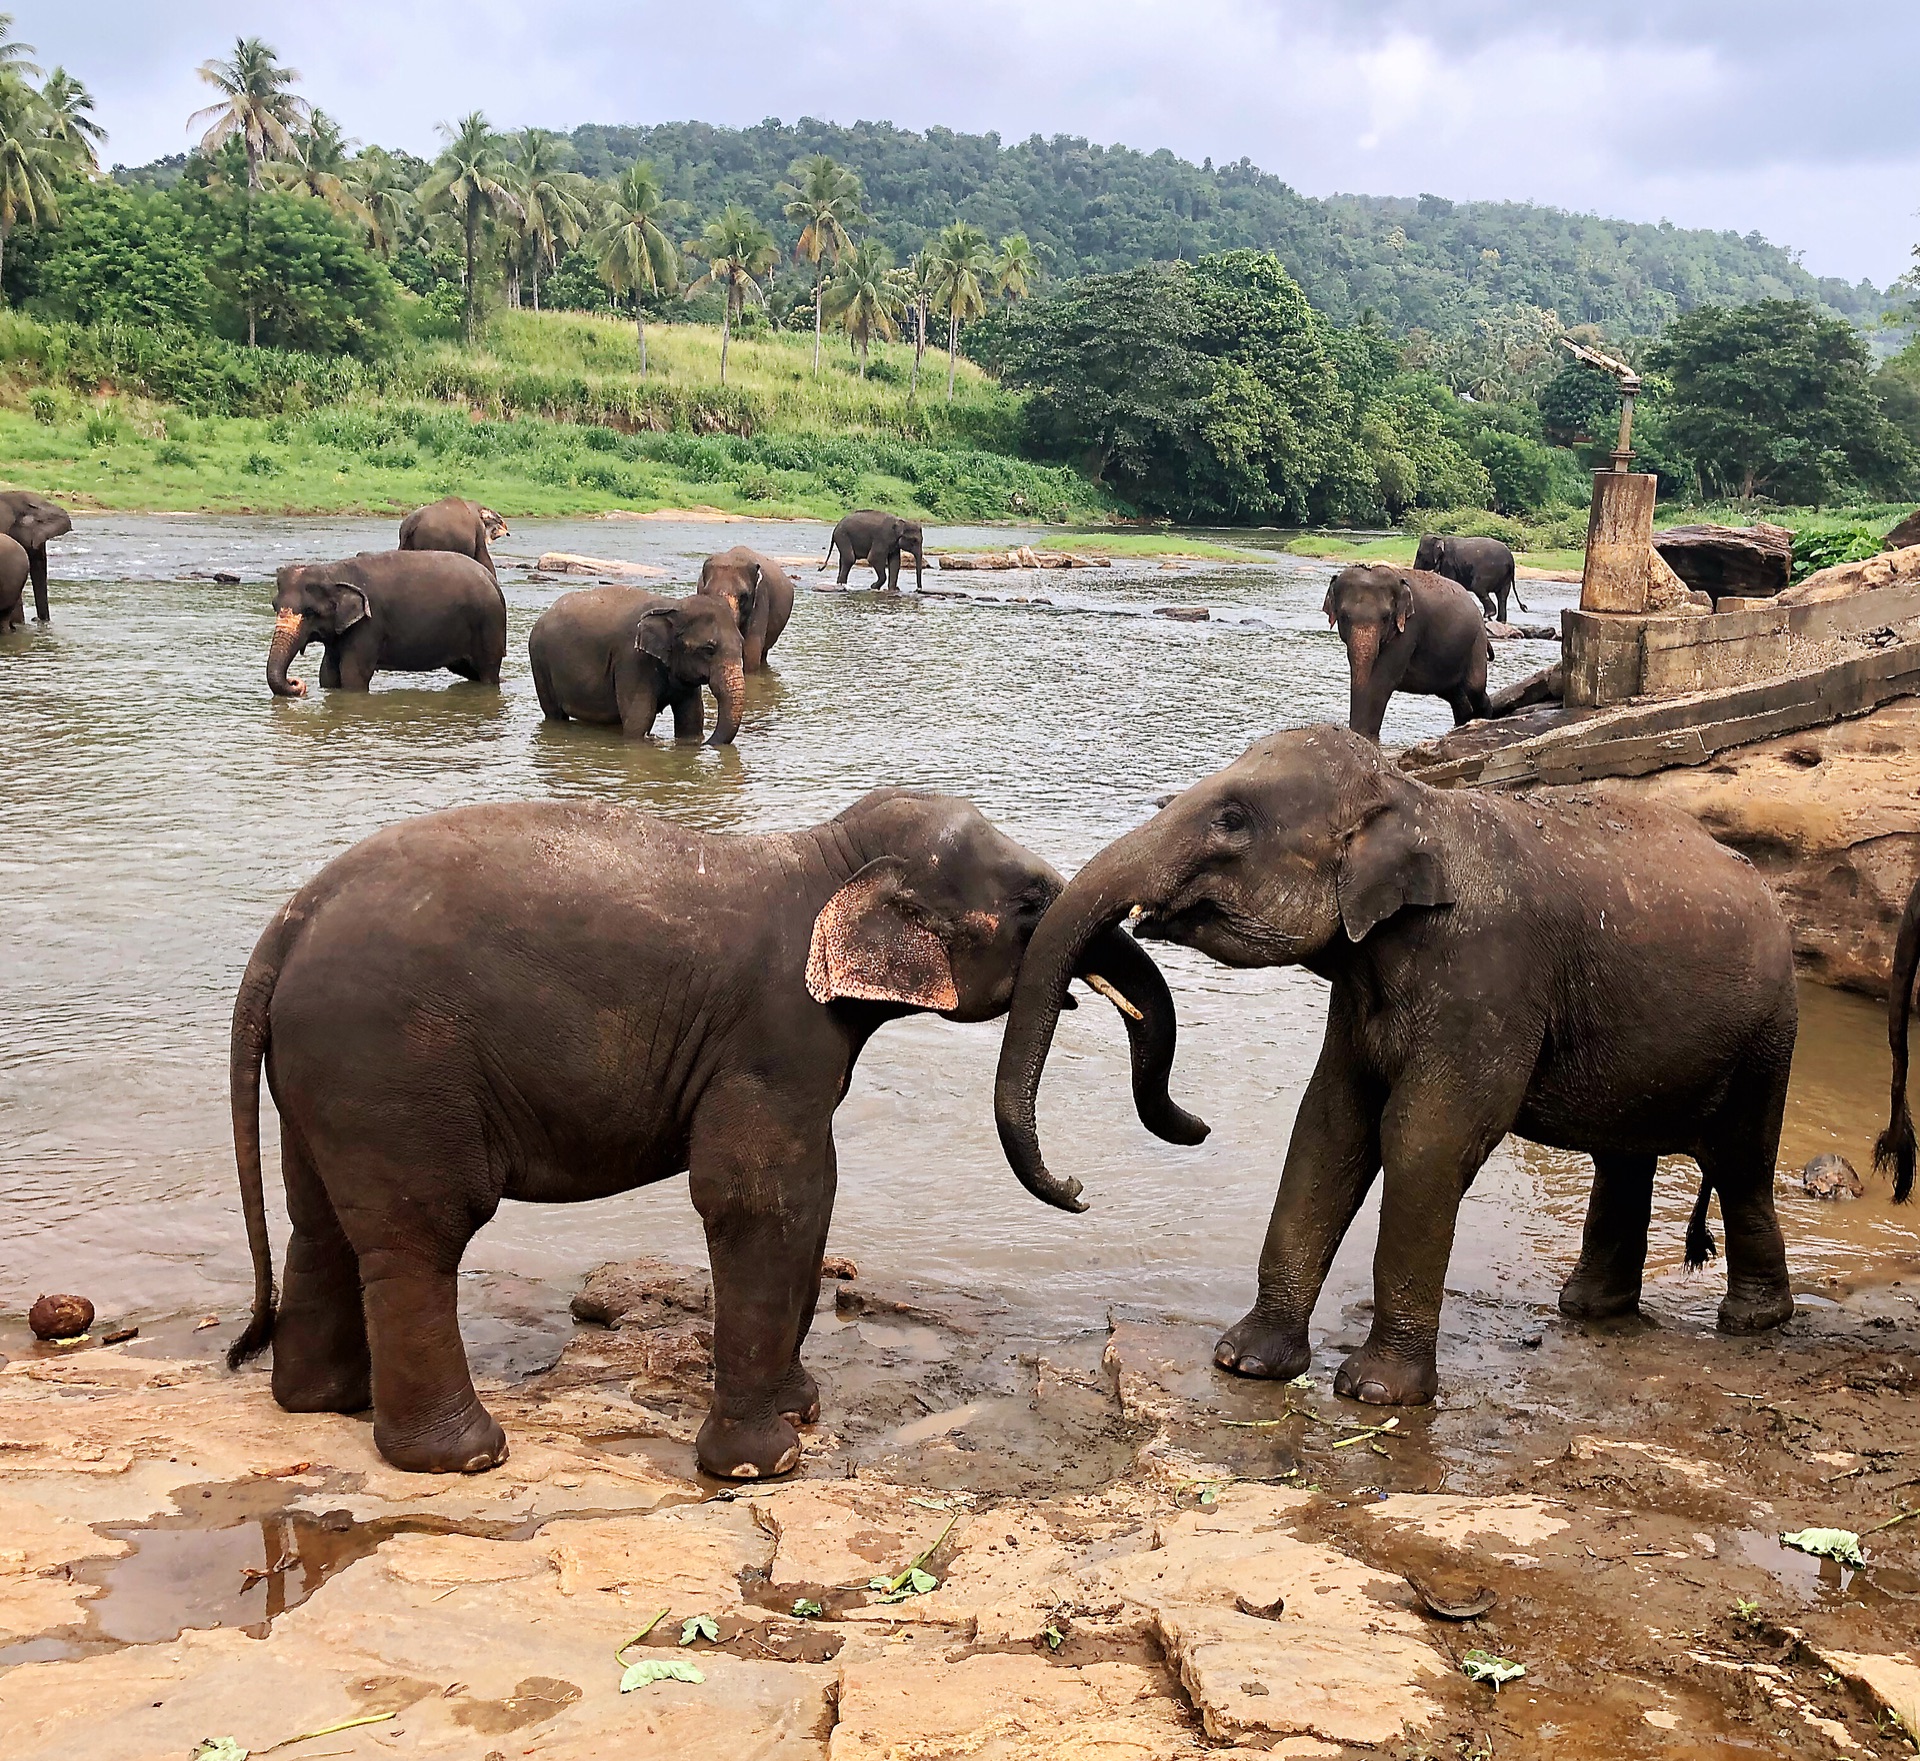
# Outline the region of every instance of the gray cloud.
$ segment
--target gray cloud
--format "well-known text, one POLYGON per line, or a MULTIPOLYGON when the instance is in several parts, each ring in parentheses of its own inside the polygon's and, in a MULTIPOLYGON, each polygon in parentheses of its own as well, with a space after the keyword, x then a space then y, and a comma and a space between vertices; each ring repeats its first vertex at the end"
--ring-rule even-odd
POLYGON ((1920 61, 1920 9, 1907 0, 1859 0, 1815 9, 1785 0, 1671 0, 1629 13, 1559 0, 980 0, 962 9, 916 0, 881 8, 835 0, 800 7, 761 0, 709 0, 708 5, 516 0, 313 0, 299 7, 220 0, 16 0, 19 33, 94 86, 117 158, 132 162, 188 145, 184 120, 207 96, 192 69, 243 31, 260 33, 305 74, 304 90, 361 138, 430 151, 436 122, 478 106, 504 125, 699 119, 743 125, 771 115, 999 131, 1006 139, 1059 132, 1224 161, 1247 157, 1311 194, 1347 190, 1536 200, 1634 218, 1759 231, 1802 250, 1814 271, 1887 280, 1904 269, 1920 226, 1920 115, 1910 98, 1910 69, 1920 61))

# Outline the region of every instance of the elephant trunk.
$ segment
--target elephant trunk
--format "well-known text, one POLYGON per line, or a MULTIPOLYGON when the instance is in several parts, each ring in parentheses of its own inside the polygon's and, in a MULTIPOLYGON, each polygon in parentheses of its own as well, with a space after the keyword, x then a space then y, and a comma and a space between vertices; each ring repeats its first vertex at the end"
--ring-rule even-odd
POLYGON ((302 697, 306 695, 305 684, 288 678, 288 669, 293 659, 305 649, 308 639, 304 617, 294 610, 281 610, 277 616, 268 658, 267 677, 272 694, 281 697, 302 697))
POLYGON ((1357 622, 1351 629, 1348 646, 1350 666, 1350 683, 1351 705, 1356 710, 1369 685, 1378 656, 1380 633, 1375 625, 1357 622))
POLYGON ((923 572, 924 568, 924 538, 916 535, 914 547, 915 565, 915 584, 917 593, 924 590, 923 572))
POLYGON ((740 661, 728 662, 709 682, 717 704, 717 720, 706 744, 718 746, 732 743, 740 725, 744 695, 744 667, 740 661))
POLYGON ((1203 1139, 1208 1127, 1172 1102, 1165 1089, 1177 1035, 1172 1003, 1163 978, 1147 953, 1116 927, 1132 905, 1144 900, 1151 850, 1141 848, 1138 832, 1097 856, 1050 907, 1030 943, 1018 976, 996 1076, 994 1112, 1004 1154, 1020 1182, 1042 1201, 1073 1212, 1086 1209, 1078 1180, 1057 1178, 1047 1169, 1039 1146, 1035 1110, 1037 1092, 1070 980, 1077 975, 1105 978, 1142 1011, 1140 1021, 1128 1018, 1136 1107, 1143 1124, 1167 1141, 1191 1144, 1203 1139))

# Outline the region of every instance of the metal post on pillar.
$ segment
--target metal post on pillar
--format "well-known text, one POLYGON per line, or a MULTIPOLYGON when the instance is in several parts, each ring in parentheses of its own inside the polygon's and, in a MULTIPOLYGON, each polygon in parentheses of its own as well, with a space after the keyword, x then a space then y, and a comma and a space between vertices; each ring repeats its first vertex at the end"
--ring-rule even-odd
POLYGON ((1630 471, 1633 406, 1642 381, 1629 365, 1563 337, 1563 343, 1578 360, 1612 374, 1621 388, 1622 406, 1618 436, 1609 470, 1595 473, 1582 583, 1581 606, 1582 611, 1641 613, 1648 609, 1650 585, 1649 564, 1657 476, 1630 471))

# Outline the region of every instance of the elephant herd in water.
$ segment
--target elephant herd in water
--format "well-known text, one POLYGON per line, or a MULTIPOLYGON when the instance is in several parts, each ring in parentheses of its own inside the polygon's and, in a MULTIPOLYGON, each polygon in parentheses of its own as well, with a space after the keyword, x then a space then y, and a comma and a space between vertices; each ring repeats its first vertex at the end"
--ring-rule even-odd
MULTIPOLYGON (((1795 1309, 1772 1186, 1797 1020, 1792 945, 1779 906, 1755 869, 1681 815, 1576 793, 1541 799, 1423 786, 1382 755, 1369 729, 1310 726, 1266 736, 1066 878, 961 799, 903 787, 875 789, 823 824, 786 832, 712 835, 611 803, 521 802, 456 808, 389 826, 330 862, 277 912, 247 961, 233 1013, 228 1086, 255 1300, 231 1364, 273 1345, 272 1392, 288 1411, 372 1412, 378 1450, 405 1470, 479 1472, 506 1458, 507 1436, 475 1394, 457 1322, 457 1275, 467 1243, 504 1200, 570 1203, 687 1174, 709 1244, 714 1288, 714 1393, 696 1452, 708 1474, 745 1479, 791 1471, 822 1397, 803 1360, 836 1193, 833 1116, 872 1033, 909 1013, 1006 1023, 991 1104, 1008 1165, 1030 1193, 1067 1212, 1086 1209, 1080 1182, 1047 1166, 1035 1098, 1074 979, 1115 1003, 1130 1043, 1132 1103, 1145 1130, 1175 1146, 1200 1143, 1209 1128, 1170 1095, 1178 1017, 1150 944, 1181 943, 1228 967, 1305 966, 1331 987, 1323 1046, 1291 1133, 1250 1311, 1219 1339, 1214 1363, 1241 1376, 1292 1379, 1310 1363, 1309 1320, 1337 1248, 1376 1179, 1384 1180, 1370 1336, 1338 1369, 1336 1392, 1377 1405, 1431 1400, 1446 1269, 1463 1194, 1505 1134, 1592 1156, 1595 1174, 1581 1246, 1559 1306, 1577 1319, 1631 1312, 1640 1299, 1657 1158, 1690 1155, 1702 1176, 1685 1248, 1695 1266, 1715 1251, 1707 1211, 1719 1194, 1728 1274, 1719 1325, 1736 1334, 1778 1327, 1795 1309), (259 1094, 263 1070, 276 1103, 291 1237, 277 1289, 263 1197, 259 1094)), ((767 559, 735 549, 710 557, 686 600, 605 586, 566 594, 534 625, 529 648, 543 711, 644 730, 663 708, 696 735, 701 683, 719 699, 718 742, 738 727, 741 674, 763 664, 792 611, 792 583, 767 559)), ((322 684, 361 688, 380 667, 448 666, 472 680, 498 680, 506 622, 487 542, 505 529, 487 510, 452 500, 408 518, 398 551, 279 571, 270 677, 276 693, 300 694, 286 667, 310 640, 325 645, 322 684)), ((1426 582, 1345 570, 1327 602, 1352 654, 1370 619, 1377 651, 1424 622, 1439 648, 1485 643, 1426 582)), ((1899 1084, 1887 1147, 1904 1198, 1914 1155, 1899 1084)), ((1910 990, 1919 937, 1909 924, 1900 974, 1910 990)))

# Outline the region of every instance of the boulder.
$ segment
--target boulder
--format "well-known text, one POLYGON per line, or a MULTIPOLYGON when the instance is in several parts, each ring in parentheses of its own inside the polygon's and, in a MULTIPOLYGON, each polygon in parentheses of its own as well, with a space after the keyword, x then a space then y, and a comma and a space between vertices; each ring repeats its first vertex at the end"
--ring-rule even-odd
POLYGON ((1920 510, 1916 510, 1903 519, 1887 533, 1883 543, 1883 550, 1896 550, 1920 544, 1920 510))
POLYGON ((1792 534, 1786 528, 1761 523, 1741 529, 1707 524, 1676 527, 1653 534, 1653 548, 1685 585, 1717 600, 1726 595, 1765 599, 1785 590, 1790 582, 1792 559, 1792 534))
POLYGON ((1897 550, 1888 550, 1861 561, 1839 564, 1812 574, 1777 597, 1776 603, 1789 606, 1825 603, 1865 591, 1891 587, 1908 587, 1920 582, 1920 542, 1897 550))

